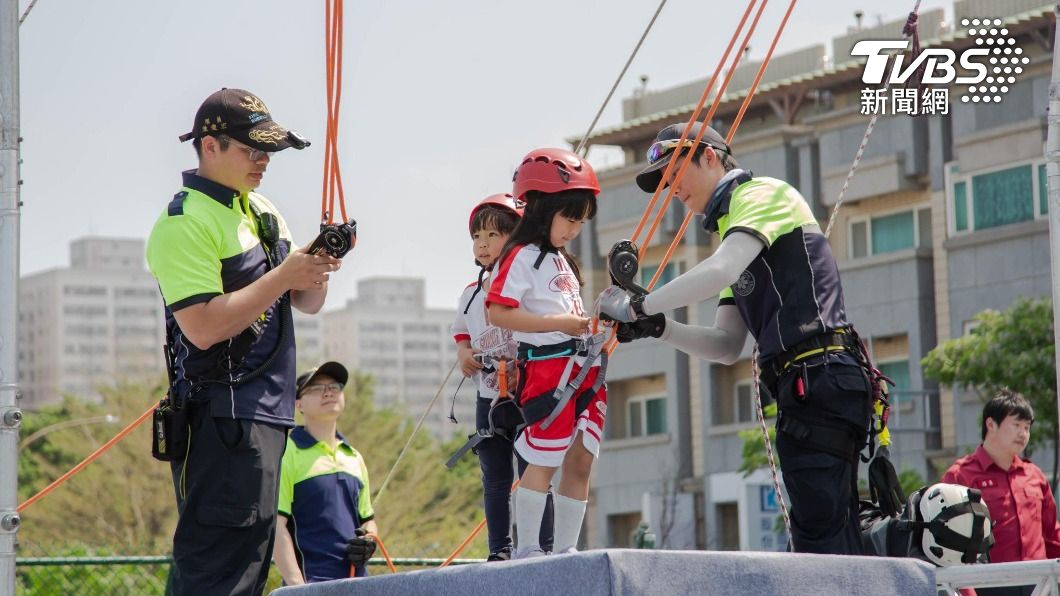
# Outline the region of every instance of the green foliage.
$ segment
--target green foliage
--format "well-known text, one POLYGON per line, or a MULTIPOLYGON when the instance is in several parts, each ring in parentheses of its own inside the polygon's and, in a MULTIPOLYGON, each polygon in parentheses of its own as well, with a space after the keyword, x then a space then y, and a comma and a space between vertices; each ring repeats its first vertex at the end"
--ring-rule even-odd
MULTIPOLYGON (((175 499, 169 465, 150 458, 149 424, 142 424, 100 458, 22 513, 18 558, 35 557, 169 554, 176 518, 175 499)), ((477 458, 469 454, 450 472, 443 462, 464 440, 462 436, 443 445, 421 428, 382 497, 374 502, 380 534, 393 557, 447 557, 482 518, 482 495, 477 458)), ((68 398, 62 404, 26 414, 20 434, 23 441, 42 428, 49 430, 25 446, 19 457, 19 501, 23 502, 61 475, 138 417, 159 398, 158 386, 120 384, 103 390, 101 404, 68 398), (119 422, 53 427, 58 423, 95 418, 107 414, 115 416, 119 422)), ((338 427, 367 461, 374 495, 414 427, 415 420, 393 408, 378 408, 372 403, 373 383, 369 376, 354 372, 346 391, 347 405, 338 427)), ((160 593, 169 567, 164 565, 64 565, 45 567, 18 567, 20 593, 37 594, 79 593, 86 594, 160 593)), ((487 551, 484 531, 461 556, 484 558, 487 551)), ((267 589, 279 587, 279 576, 273 568, 267 589)), ((373 574, 386 573, 385 568, 373 567, 373 574)))
POLYGON ((931 351, 922 361, 925 375, 946 384, 956 384, 966 388, 974 388, 986 399, 1003 386, 1023 394, 1035 410, 1036 422, 1033 427, 1028 448, 1030 452, 1053 440, 1053 431, 1056 427, 1056 377, 1052 306, 1049 298, 1031 299, 1020 297, 1006 311, 986 310, 972 318, 979 324, 964 336, 944 342, 931 351))
MULTIPOLYGON (((764 445, 760 428, 739 431, 739 435, 742 440, 742 459, 739 470, 745 478, 758 469, 768 467, 768 460, 764 445)), ((763 413, 766 418, 767 430, 770 442, 775 445, 776 434, 775 425, 772 421, 777 415, 777 406, 774 402, 763 406, 763 413)), ((774 459, 777 466, 779 466, 779 458, 774 450, 774 459)))

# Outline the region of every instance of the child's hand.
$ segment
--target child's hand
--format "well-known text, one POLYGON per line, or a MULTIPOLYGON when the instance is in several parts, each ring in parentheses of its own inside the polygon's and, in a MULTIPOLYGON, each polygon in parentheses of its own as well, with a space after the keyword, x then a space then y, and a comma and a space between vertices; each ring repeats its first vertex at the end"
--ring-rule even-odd
POLYGON ((458 365, 462 373, 466 377, 470 377, 479 370, 483 368, 482 364, 474 358, 474 354, 478 352, 470 347, 458 346, 458 365))
POLYGON ((588 333, 589 329, 590 319, 569 313, 561 315, 557 315, 553 318, 556 324, 556 330, 571 336, 578 337, 582 336, 588 333))

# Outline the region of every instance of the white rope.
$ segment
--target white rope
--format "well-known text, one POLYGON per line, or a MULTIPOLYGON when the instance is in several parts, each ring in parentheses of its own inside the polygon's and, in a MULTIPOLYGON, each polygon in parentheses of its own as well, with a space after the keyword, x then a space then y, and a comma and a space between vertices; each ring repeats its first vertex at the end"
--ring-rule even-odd
POLYGON ((788 537, 789 550, 794 551, 792 539, 791 523, 789 513, 780 483, 772 447, 768 434, 760 393, 760 372, 758 364, 758 346, 756 342, 752 355, 752 365, 754 381, 753 391, 758 418, 763 436, 774 489, 783 517, 788 537))
POLYGON ((19 25, 21 25, 25 20, 30 12, 34 7, 39 0, 32 0, 25 10, 21 16, 19 20, 19 25))
MULTIPOLYGON (((845 195, 856 170, 864 154, 865 149, 878 119, 878 114, 873 114, 867 127, 846 178, 828 222, 825 232, 825 237, 828 238, 845 195)), ((884 86, 885 91, 888 86, 884 86)))
POLYGON ((645 39, 668 0, 661 0, 659 5, 617 78, 591 123, 574 152, 579 153, 584 157, 583 148, 587 150, 586 145, 590 136, 603 112, 608 104, 640 48, 645 39))
POLYGON ((444 389, 448 381, 456 367, 458 361, 454 361, 453 365, 449 370, 433 398, 420 418, 391 468, 385 477, 383 482, 373 498, 373 506, 378 506, 378 501, 385 490, 394 473, 410 446, 415 436, 422 426, 425 420, 444 389))

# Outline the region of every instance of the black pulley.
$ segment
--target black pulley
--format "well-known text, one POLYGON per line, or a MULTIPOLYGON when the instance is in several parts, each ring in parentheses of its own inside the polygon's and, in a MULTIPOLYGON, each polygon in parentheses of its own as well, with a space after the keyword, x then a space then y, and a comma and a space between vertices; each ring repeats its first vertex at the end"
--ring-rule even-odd
POLYGON ((639 251, 636 245, 630 240, 622 240, 614 244, 608 256, 608 266, 612 283, 633 294, 647 295, 648 291, 637 283, 636 279, 639 269, 639 251))

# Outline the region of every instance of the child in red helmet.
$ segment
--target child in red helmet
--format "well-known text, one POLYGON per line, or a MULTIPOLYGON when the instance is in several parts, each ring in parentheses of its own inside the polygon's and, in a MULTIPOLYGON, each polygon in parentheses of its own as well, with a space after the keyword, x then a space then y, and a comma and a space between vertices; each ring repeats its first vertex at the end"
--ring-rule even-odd
MULTIPOLYGON (((519 421, 518 412, 510 401, 517 373, 514 365, 517 347, 509 330, 490 325, 486 318, 485 293, 489 287, 487 275, 493 268, 506 242, 522 216, 523 204, 515 200, 511 194, 494 194, 480 201, 471 211, 469 226, 476 263, 480 268, 478 280, 468 285, 460 296, 452 331, 458 350, 458 363, 464 376, 473 378, 477 389, 476 412, 476 432, 484 437, 474 447, 481 467, 489 551, 488 561, 501 561, 510 559, 512 551, 510 497, 511 486, 514 480, 513 457, 513 440, 519 421)), ((547 516, 547 524, 542 524, 542 542, 551 540, 551 518, 547 516)), ((519 457, 520 473, 527 463, 519 457)))
POLYGON ((589 329, 590 320, 580 298, 581 279, 578 266, 565 247, 578 236, 585 222, 596 215, 599 187, 593 167, 572 152, 561 149, 539 149, 527 154, 515 174, 513 195, 526 203, 523 217, 504 248, 486 300, 491 324, 511 330, 518 344, 521 370, 518 398, 526 424, 514 443, 517 453, 529 462, 515 495, 517 547, 513 559, 545 554, 536 534, 546 506, 547 492, 557 468, 563 467, 562 478, 554 496, 555 534, 555 553, 574 552, 586 508, 589 475, 602 438, 606 405, 606 390, 598 380, 600 373, 589 329), (564 388, 573 387, 563 400, 564 388))

